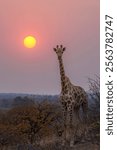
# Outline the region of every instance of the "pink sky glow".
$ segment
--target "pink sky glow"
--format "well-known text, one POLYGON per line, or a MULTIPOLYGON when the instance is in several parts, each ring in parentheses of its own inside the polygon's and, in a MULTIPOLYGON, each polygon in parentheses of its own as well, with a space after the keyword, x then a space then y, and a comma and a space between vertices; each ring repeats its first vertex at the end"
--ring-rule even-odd
POLYGON ((11 93, 9 92, 24 93, 49 94, 56 94, 60 93, 60 79, 58 63, 57 57, 52 48, 59 44, 63 44, 67 48, 63 56, 65 68, 66 73, 74 84, 82 86, 84 89, 88 90, 88 77, 95 78, 95 75, 99 75, 99 40, 99 24, 100 26, 99 17, 99 11, 100 7, 99 0, 61 0, 57 1, 53 0, 22 0, 18 1, 14 0, 0 0, 1 4, 0 5, 0 93, 6 92, 11 93), (33 49, 28 49, 24 47, 23 42, 23 38, 27 35, 34 35, 37 39, 37 46, 33 49))

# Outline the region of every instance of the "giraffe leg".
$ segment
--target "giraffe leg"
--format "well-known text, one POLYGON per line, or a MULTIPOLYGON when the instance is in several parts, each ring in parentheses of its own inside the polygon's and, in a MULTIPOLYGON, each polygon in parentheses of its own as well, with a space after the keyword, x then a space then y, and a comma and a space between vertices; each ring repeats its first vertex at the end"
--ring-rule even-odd
POLYGON ((66 143, 66 134, 67 124, 66 120, 67 122, 67 111, 65 107, 63 107, 63 115, 64 125, 64 129, 62 141, 62 143, 63 147, 66 143))
POLYGON ((70 137, 70 147, 73 147, 74 145, 74 131, 73 118, 73 106, 70 106, 69 111, 68 109, 69 117, 69 125, 70 133, 69 131, 70 137))
POLYGON ((79 107, 77 111, 75 109, 74 112, 74 119, 73 117, 74 121, 74 136, 76 136, 78 131, 79 131, 79 127, 80 125, 81 119, 79 115, 79 107))

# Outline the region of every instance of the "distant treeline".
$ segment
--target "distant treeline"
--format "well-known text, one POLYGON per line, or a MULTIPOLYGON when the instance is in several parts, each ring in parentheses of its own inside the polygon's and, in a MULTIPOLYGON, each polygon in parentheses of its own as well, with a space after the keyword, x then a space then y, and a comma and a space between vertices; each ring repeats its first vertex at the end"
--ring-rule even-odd
MULTIPOLYGON (((38 95, 22 94, 0 94, 0 109, 10 109, 14 107, 20 106, 31 105, 29 104, 39 103, 45 101, 50 101, 52 103, 59 103, 59 95, 38 95)), ((96 95, 95 93, 89 93, 87 92, 88 97, 89 107, 93 104, 95 103, 94 99, 96 95)))
POLYGON ((58 95, 38 95, 22 94, 0 94, 0 108, 5 109, 9 109, 16 106, 22 106, 30 104, 33 104, 35 102, 40 102, 48 100, 49 101, 54 102, 54 103, 58 101, 58 95))

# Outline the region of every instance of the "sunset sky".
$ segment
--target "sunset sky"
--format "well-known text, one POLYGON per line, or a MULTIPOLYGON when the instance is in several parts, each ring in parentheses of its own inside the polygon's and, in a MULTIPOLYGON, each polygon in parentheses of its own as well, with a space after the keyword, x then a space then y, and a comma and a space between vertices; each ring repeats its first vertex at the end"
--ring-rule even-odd
POLYGON ((67 48, 63 56, 65 69, 67 75, 71 80, 73 84, 82 86, 86 90, 88 90, 88 77, 95 78, 95 75, 99 75, 99 12, 100 7, 99 0, 44 0, 0 0, 0 93, 17 93, 52 94, 56 94, 60 93, 60 77, 57 57, 53 49, 57 44, 62 44, 67 48), (35 48, 29 49, 24 47, 23 42, 24 36, 31 35, 35 36, 37 40, 37 44, 35 48))

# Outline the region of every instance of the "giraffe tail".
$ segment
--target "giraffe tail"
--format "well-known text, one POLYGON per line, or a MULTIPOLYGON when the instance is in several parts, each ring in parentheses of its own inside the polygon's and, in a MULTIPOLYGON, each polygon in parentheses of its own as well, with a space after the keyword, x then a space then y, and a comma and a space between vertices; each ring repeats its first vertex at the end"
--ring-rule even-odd
POLYGON ((83 100, 82 106, 83 116, 83 120, 86 122, 88 118, 88 103, 87 98, 84 102, 83 100))

